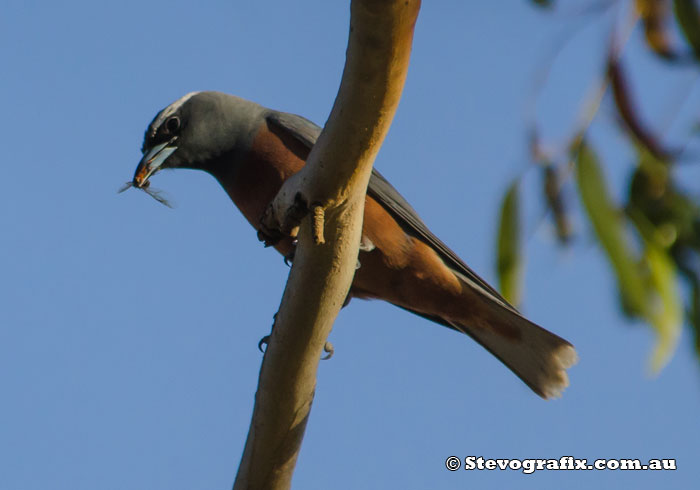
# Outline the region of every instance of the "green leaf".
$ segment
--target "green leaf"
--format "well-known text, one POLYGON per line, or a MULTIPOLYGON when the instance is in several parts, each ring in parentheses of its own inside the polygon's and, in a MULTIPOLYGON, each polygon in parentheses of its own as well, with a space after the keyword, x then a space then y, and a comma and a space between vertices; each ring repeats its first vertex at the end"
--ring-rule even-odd
POLYGON ((691 321, 691 325, 694 331, 696 355, 700 355, 700 282, 694 280, 691 293, 692 294, 689 315, 691 321))
POLYGON ((646 300, 647 294, 645 277, 637 263, 635 251, 630 247, 625 229, 625 222, 620 211, 610 198, 597 157, 593 150, 585 141, 581 140, 578 151, 576 166, 576 175, 579 191, 584 207, 598 239, 604 250, 613 268, 622 298, 624 310, 631 315, 648 318, 646 300))
MULTIPOLYGON (((700 206, 695 198, 687 191, 676 184, 671 171, 672 169, 670 161, 657 158, 641 145, 636 145, 639 156, 639 164, 632 175, 627 212, 645 238, 649 239, 649 228, 655 240, 662 240, 661 244, 666 248, 674 246, 674 257, 676 261, 686 256, 690 249, 700 250, 700 206), (640 213, 647 223, 638 224, 640 213)), ((679 266, 680 271, 683 272, 683 267, 679 266)))
MULTIPOLYGON (((671 357, 677 345, 685 315, 683 301, 677 286, 677 281, 684 266, 682 258, 685 254, 669 254, 670 249, 677 251, 679 246, 676 239, 679 228, 673 222, 668 220, 663 209, 668 199, 651 199, 655 192, 647 193, 637 191, 636 198, 633 191, 627 210, 630 220, 636 227, 645 246, 644 260, 649 272, 648 288, 649 292, 647 319, 657 334, 657 341, 650 360, 651 372, 658 373, 671 357), (649 193, 649 202, 644 198, 649 193)), ((668 168, 664 165, 657 163, 655 168, 647 153, 640 156, 640 165, 635 174, 635 180, 640 180, 645 173, 668 168)), ((693 306, 687 314, 690 322, 695 323, 693 306)), ((631 189, 642 186, 649 187, 649 182, 639 183, 631 189)), ((656 189, 659 185, 651 184, 651 189, 656 189)), ((646 181, 651 177, 647 176, 646 181)))
POLYGON ((520 303, 522 290, 522 263, 520 249, 520 229, 518 184, 516 180, 508 189, 504 197, 501 205, 497 244, 498 249, 497 264, 497 271, 501 293, 511 303, 516 306, 520 303))
POLYGON ((677 286, 676 277, 676 267, 664 248, 653 241, 646 241, 645 257, 650 273, 651 285, 655 293, 649 309, 649 319, 657 334, 657 341, 650 362, 652 372, 657 373, 665 366, 675 350, 679 339, 684 315, 684 309, 677 286))
POLYGON ((674 9, 677 21, 685 38, 692 49, 696 58, 700 59, 700 12, 697 5, 694 0, 674 0, 674 9))

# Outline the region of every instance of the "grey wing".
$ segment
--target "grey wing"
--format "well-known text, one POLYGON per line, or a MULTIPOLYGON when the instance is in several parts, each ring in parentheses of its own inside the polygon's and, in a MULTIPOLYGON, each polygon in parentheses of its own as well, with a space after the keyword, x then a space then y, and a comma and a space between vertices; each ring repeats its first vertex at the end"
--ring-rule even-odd
POLYGON ((320 135, 322 128, 304 117, 288 113, 274 111, 270 111, 266 118, 268 122, 288 132, 297 140, 311 149, 320 135))
MULTIPOLYGON (((373 169, 369 183, 367 193, 386 209, 399 224, 406 233, 419 239, 433 248, 441 258, 461 279, 481 293, 510 310, 518 314, 517 310, 511 305, 491 286, 463 262, 457 255, 432 233, 407 201, 377 170, 373 169)), ((269 122, 287 131, 296 139, 311 149, 315 143, 322 129, 312 122, 302 117, 293 114, 271 111, 267 118, 269 122)))

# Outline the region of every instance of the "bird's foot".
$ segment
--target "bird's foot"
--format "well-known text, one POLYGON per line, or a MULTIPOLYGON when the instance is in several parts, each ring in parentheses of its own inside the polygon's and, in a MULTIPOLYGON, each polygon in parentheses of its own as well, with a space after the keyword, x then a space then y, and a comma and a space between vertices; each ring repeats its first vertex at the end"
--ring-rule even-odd
POLYGON ((273 203, 269 204, 260 219, 258 233, 258 239, 264 243, 266 247, 273 246, 285 237, 296 237, 301 220, 310 212, 309 206, 300 193, 297 193, 291 206, 284 214, 283 219, 280 220, 275 214, 273 203))
POLYGON ((265 229, 264 230, 262 226, 257 232, 257 237, 259 241, 263 242, 265 247, 270 247, 275 245, 284 238, 283 235, 276 230, 265 229))

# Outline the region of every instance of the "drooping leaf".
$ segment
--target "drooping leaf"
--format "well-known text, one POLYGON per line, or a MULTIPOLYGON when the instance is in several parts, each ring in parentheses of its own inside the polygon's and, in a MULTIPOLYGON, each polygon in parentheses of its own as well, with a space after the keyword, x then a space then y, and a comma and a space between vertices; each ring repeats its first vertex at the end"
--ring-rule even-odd
POLYGON ((543 167, 543 184, 546 203, 553 216, 557 237, 560 244, 566 245, 572 237, 573 229, 569 215, 567 211, 562 189, 561 177, 553 164, 548 164, 543 167))
MULTIPOLYGON (((696 203, 675 186, 667 162, 659 161, 643 147, 638 147, 639 163, 632 177, 627 212, 630 219, 637 229, 645 244, 645 262, 649 271, 649 282, 650 296, 648 321, 655 329, 658 339, 650 363, 653 372, 660 370, 670 357, 677 343, 684 317, 683 300, 677 288, 677 281, 682 278, 689 284, 692 294, 685 315, 689 324, 697 330, 700 323, 697 294, 698 274, 695 247, 697 233, 694 228, 700 212, 696 203)), ((696 345, 700 346, 700 337, 696 337, 696 345)))
POLYGON ((691 294, 691 307, 689 313, 689 315, 694 332, 696 354, 700 356, 700 281, 695 281, 692 287, 691 294))
MULTIPOLYGON (((630 187, 628 207, 635 213, 629 215, 636 221, 636 213, 640 213, 654 228, 659 239, 663 239, 663 245, 667 247, 672 246, 681 252, 685 249, 693 249, 700 250, 700 229, 698 225, 700 221, 700 207, 694 198, 684 189, 676 184, 672 171, 673 167, 669 165, 669 161, 658 159, 642 146, 638 146, 638 164, 630 180, 630 187)), ((677 264, 682 272, 684 268, 677 264)))
POLYGON ((663 58, 668 59, 673 59, 676 57, 670 41, 671 37, 668 28, 668 20, 670 13, 670 3, 666 0, 636 0, 635 6, 641 18, 647 43, 651 50, 663 58))
POLYGON ((501 204, 497 243, 498 252, 497 259, 497 271, 501 293, 511 303, 516 306, 520 303, 522 288, 522 260, 520 246, 520 229, 518 184, 516 180, 508 189, 501 204))
POLYGON ((681 298, 677 286, 677 280, 676 267, 665 249, 653 241, 646 241, 645 259, 649 269, 651 286, 654 291, 653 299, 649 307, 649 319, 657 334, 657 341, 650 360, 651 371, 657 373, 663 368, 671 357, 677 345, 680 335, 684 312, 681 298))
POLYGON ((613 268, 623 303, 623 310, 631 315, 647 318, 646 291, 645 278, 636 259, 636 254, 630 245, 625 230, 625 222, 619 209, 613 202, 608 192, 604 177, 598 162, 598 157, 590 146, 583 139, 578 146, 578 152, 576 156, 576 175, 579 191, 584 207, 598 239, 604 250, 613 268))
POLYGON ((700 11, 694 0, 674 0, 674 11, 679 25, 683 34, 694 53, 695 58, 700 60, 700 11))
MULTIPOLYGON (((629 213, 634 222, 638 217, 637 211, 653 226, 660 226, 671 219, 667 203, 671 183, 670 178, 670 167, 666 160, 660 160, 653 155, 641 144, 637 144, 638 163, 629 180, 628 211, 634 211, 634 213, 629 213)), ((639 231, 644 232, 644 228, 639 231)))
POLYGON ((633 136, 637 143, 644 147, 657 158, 661 160, 668 160, 670 157, 670 152, 663 147, 658 138, 642 121, 631 94, 631 90, 623 69, 620 58, 611 52, 608 61, 607 69, 616 109, 625 126, 633 136))
POLYGON ((567 208, 562 188, 563 178, 558 168, 544 149, 540 139, 537 127, 533 125, 529 132, 529 144, 530 156, 533 163, 539 166, 542 170, 542 178, 544 201, 553 219, 556 233, 559 244, 564 245, 568 244, 573 234, 573 228, 567 208))

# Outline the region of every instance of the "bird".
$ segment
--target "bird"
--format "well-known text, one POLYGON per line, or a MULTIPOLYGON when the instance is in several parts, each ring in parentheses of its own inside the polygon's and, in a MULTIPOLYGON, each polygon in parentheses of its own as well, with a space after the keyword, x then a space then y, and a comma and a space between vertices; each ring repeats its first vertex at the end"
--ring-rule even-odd
MULTIPOLYGON (((383 300, 441 325, 470 336, 504 364, 538 395, 545 399, 559 397, 568 383, 567 369, 577 362, 577 354, 572 344, 527 319, 428 229, 415 210, 378 171, 373 169, 366 194, 359 262, 346 303, 352 298, 383 300)), ((221 92, 202 91, 188 93, 158 112, 145 131, 141 159, 129 184, 136 188, 147 189, 154 174, 163 169, 193 169, 205 171, 216 179, 250 224, 260 233, 262 215, 286 179, 302 168, 322 129, 304 117, 270 109, 251 101, 221 92)), ((292 237, 287 237, 273 245, 285 258, 293 255, 295 243, 292 237)))

